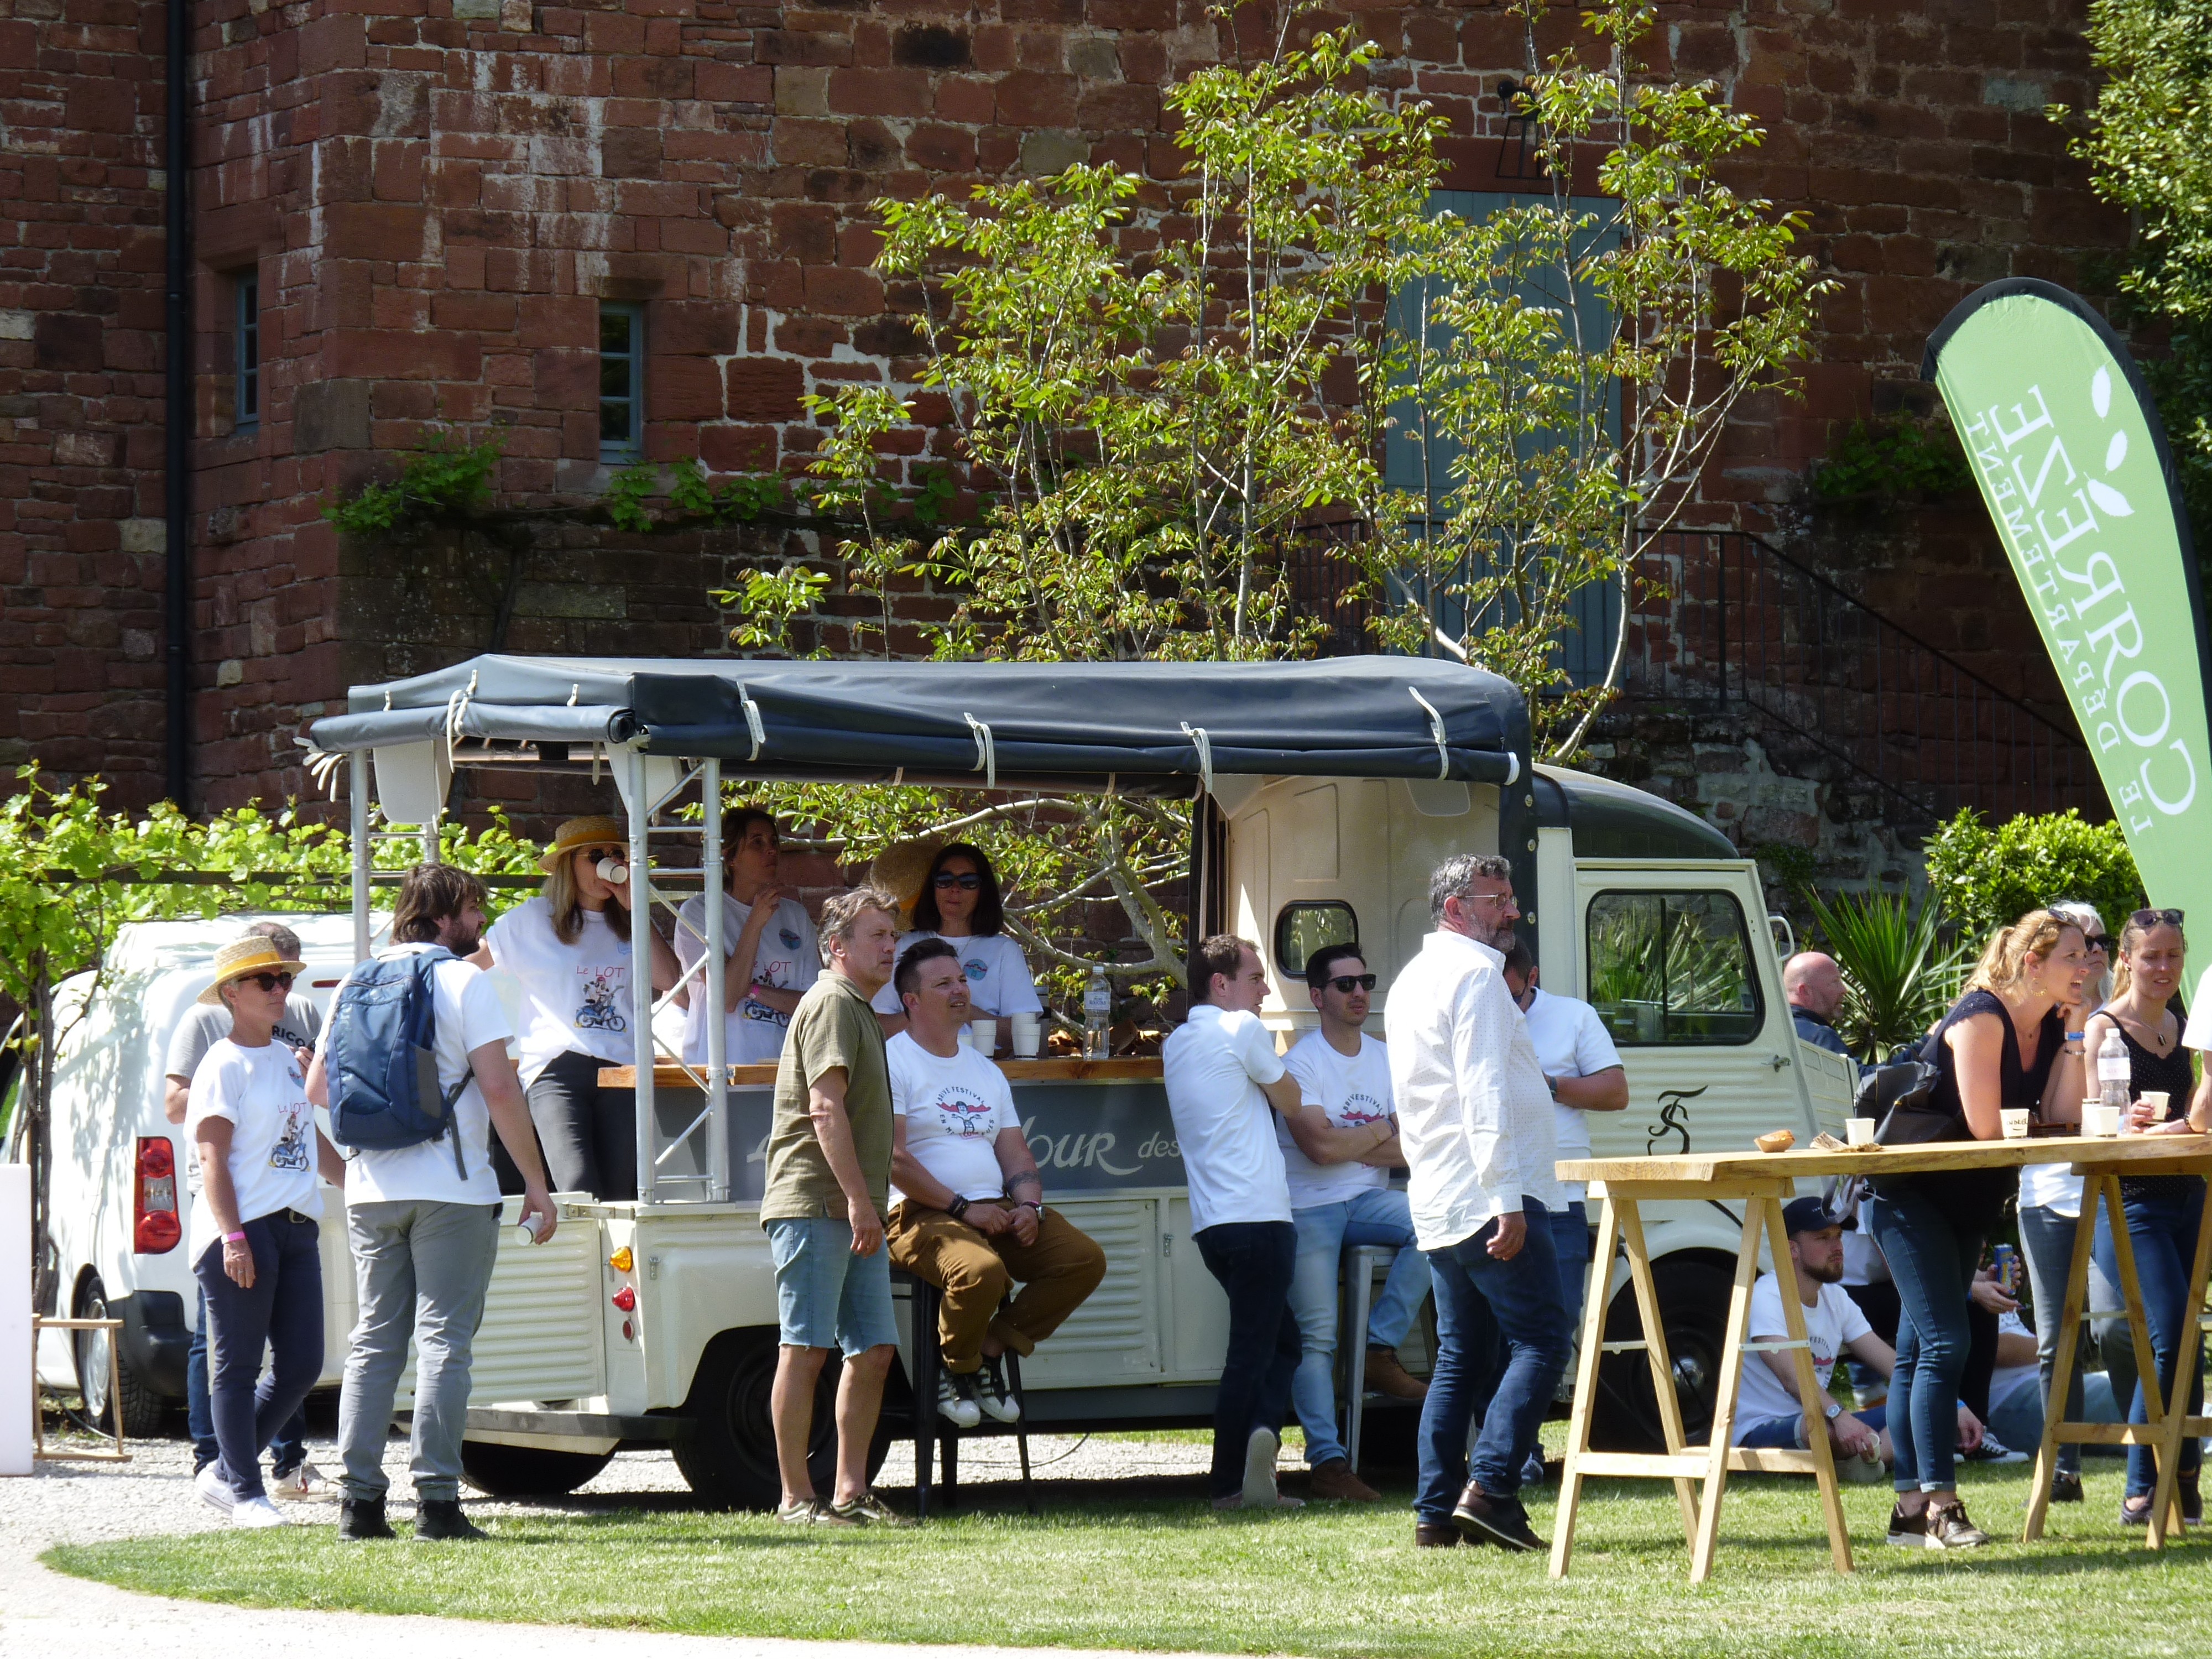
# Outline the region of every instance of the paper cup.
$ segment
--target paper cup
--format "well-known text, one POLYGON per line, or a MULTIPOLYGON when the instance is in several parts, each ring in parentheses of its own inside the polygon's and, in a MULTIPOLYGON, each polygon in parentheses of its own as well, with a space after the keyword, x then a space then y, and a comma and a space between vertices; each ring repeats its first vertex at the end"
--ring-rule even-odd
POLYGON ((2111 1138, 2118 1135, 2120 1128, 2120 1114, 2119 1109, 2098 1103, 2085 1103, 2083 1113, 2085 1135, 2094 1138, 2111 1138))
POLYGON ((1042 1039, 1042 1018, 1038 1013, 1019 1012, 1011 1015, 1012 1050, 1017 1057, 1033 1058, 1038 1054, 1042 1039))
POLYGON ((2008 1140, 2026 1139, 2029 1137, 2032 1112, 2027 1109, 2002 1109, 2001 1112, 2002 1138, 2008 1140))
POLYGON ((1846 1121, 1846 1144, 1855 1146, 1875 1144, 1878 1120, 1869 1117, 1853 1117, 1846 1121))
POLYGON ((2138 1097, 2139 1103, 2152 1109, 2154 1118, 2162 1121, 2167 1116, 2171 1093, 2165 1091, 2145 1091, 2138 1097))
POLYGON ((978 1053, 988 1057, 995 1052, 997 1023, 994 1018, 973 1020, 968 1027, 971 1045, 978 1053))

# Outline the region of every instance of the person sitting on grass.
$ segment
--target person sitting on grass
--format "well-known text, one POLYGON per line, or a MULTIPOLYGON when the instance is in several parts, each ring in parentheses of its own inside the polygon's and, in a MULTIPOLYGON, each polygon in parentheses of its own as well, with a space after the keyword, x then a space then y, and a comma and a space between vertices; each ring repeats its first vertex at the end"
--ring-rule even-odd
POLYGON ((935 1408, 958 1427, 974 1427, 984 1414, 1009 1424, 1020 1415, 1001 1363, 1007 1349, 1026 1358, 1097 1289, 1107 1267, 1103 1250, 1062 1215, 1044 1207, 1041 1179, 1003 1072, 958 1038, 972 1012, 969 980, 957 948, 942 939, 926 937, 903 952, 893 976, 908 1024, 886 1044, 893 1116, 891 1188, 886 1235, 891 1263, 942 1290, 939 1328, 943 1361, 935 1408), (1000 1304, 1015 1280, 1024 1287, 1003 1312, 1000 1304))

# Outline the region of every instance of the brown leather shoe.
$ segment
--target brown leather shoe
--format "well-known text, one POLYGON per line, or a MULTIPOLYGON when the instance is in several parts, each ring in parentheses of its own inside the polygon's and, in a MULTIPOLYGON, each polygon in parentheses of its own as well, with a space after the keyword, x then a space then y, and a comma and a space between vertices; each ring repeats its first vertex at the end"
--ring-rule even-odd
POLYGON ((1314 1499, 1360 1502, 1377 1502, 1382 1494, 1358 1477, 1350 1468, 1346 1458, 1338 1457, 1324 1462, 1310 1471, 1309 1492, 1314 1499))
POLYGON ((1367 1348, 1364 1369, 1364 1385, 1369 1390, 1398 1400, 1419 1402, 1425 1398, 1428 1386, 1406 1371, 1394 1349, 1371 1345, 1367 1348))
POLYGON ((1462 1541, 1462 1536, 1456 1526, 1445 1524, 1417 1523, 1414 1536, 1415 1546, 1419 1548, 1451 1547, 1458 1546, 1462 1541))

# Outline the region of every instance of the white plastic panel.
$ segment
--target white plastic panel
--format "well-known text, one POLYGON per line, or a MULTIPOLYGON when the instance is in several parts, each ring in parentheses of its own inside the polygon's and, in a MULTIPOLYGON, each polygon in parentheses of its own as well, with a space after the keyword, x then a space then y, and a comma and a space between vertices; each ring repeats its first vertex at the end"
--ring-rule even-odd
POLYGON ((1051 1206, 1099 1243, 1108 1257, 1107 1274, 1097 1289, 1023 1365, 1024 1386, 1070 1388, 1152 1379, 1163 1370, 1158 1285, 1159 1249, 1153 1200, 1054 1200, 1051 1206))

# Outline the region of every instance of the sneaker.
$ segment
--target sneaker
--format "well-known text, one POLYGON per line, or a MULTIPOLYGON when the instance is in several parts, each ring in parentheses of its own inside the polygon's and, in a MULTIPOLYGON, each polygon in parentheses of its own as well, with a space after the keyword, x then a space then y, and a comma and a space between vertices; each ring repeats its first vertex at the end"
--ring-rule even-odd
POLYGON ((1967 1516, 1963 1504, 1954 1499, 1941 1505, 1931 1502, 1923 1513, 1924 1547, 1937 1549, 1977 1548, 1992 1542, 1990 1535, 1973 1526, 1967 1516))
POLYGON ((1926 1511, 1908 1515, 1899 1504, 1893 1506, 1885 1541, 1893 1546, 1927 1548, 1926 1511))
POLYGON ((834 1504, 830 1508, 830 1516, 847 1524, 905 1528, 914 1524, 911 1519, 893 1509, 871 1489, 856 1499, 834 1504))
POLYGON ((2052 1503, 2080 1503, 2084 1501, 2084 1492, 2081 1475, 2077 1473, 2057 1471, 2052 1477, 2049 1501, 2052 1503))
POLYGON ((1000 1423, 1012 1424, 1020 1419, 1020 1407, 1006 1380, 1003 1355, 985 1356, 979 1371, 972 1380, 975 1398, 981 1412, 1000 1423))
POLYGON ((1426 1399, 1427 1385, 1406 1371, 1395 1349, 1377 1345, 1368 1346, 1364 1367, 1364 1385, 1368 1390, 1401 1401, 1418 1401, 1426 1399))
POLYGON ((467 1519, 458 1499, 425 1499, 418 1501, 413 1538, 417 1541, 469 1541, 486 1540, 490 1535, 467 1519))
POLYGON ((1985 1430, 1979 1444, 1972 1450, 1961 1455, 1963 1462, 1998 1465, 2022 1463, 2028 1461, 2028 1454, 2010 1449, 1985 1430))
POLYGON ((1832 1461, 1838 1479, 1849 1484, 1877 1485, 1887 1479, 1887 1473, 1878 1449, 1869 1455, 1863 1453, 1855 1455, 1834 1454, 1832 1461))
POLYGON ((1484 1492, 1478 1483, 1471 1481, 1465 1487, 1453 1512, 1453 1522, 1471 1543, 1490 1543, 1511 1551, 1540 1552, 1548 1547, 1529 1525, 1525 1508, 1516 1498, 1494 1497, 1484 1492))
POLYGON ((1255 1428, 1249 1437, 1240 1496, 1243 1508, 1263 1509, 1276 1507, 1279 1493, 1274 1473, 1279 1444, 1274 1433, 1265 1428, 1255 1428))
POLYGON ((1332 1501, 1377 1502, 1382 1494, 1351 1470, 1347 1459, 1340 1456, 1326 1461, 1311 1471, 1309 1491, 1314 1498, 1332 1501))
POLYGON ((222 1475, 219 1464, 210 1464, 201 1468, 193 1477, 193 1486, 203 1501, 219 1512, 228 1514, 234 1510, 236 1500, 228 1482, 222 1475))
POLYGON ((1413 1540, 1417 1548, 1451 1547, 1459 1546, 1462 1540, 1459 1529, 1455 1525, 1417 1522, 1413 1540))
POLYGON ((312 1462, 304 1462, 295 1470, 274 1477, 268 1484, 269 1495, 274 1499, 283 1502, 334 1502, 339 1495, 335 1486, 323 1476, 312 1462))
POLYGON ((971 1374, 957 1374, 940 1370, 938 1382, 937 1408, 939 1414, 959 1429, 975 1428, 981 1421, 981 1409, 976 1396, 975 1376, 971 1374))
POLYGON ((253 1529, 289 1526, 290 1522, 266 1496, 258 1496, 234 1503, 230 1511, 230 1524, 236 1528, 253 1529))
POLYGON ((2153 1498, 2151 1494, 2125 1497, 2118 1512, 2119 1523, 2127 1527, 2145 1527, 2148 1525, 2153 1498))
POLYGON ((776 1512, 776 1520, 787 1524, 848 1527, 864 1524, 861 1521, 836 1515, 829 1504, 817 1497, 799 1499, 788 1499, 781 1504, 776 1512))
POLYGON ((1522 1483, 1523 1486, 1541 1486, 1546 1476, 1545 1463, 1540 1451, 1534 1451, 1529 1455, 1522 1468, 1522 1483))
POLYGON ((397 1536, 386 1517, 385 1498, 343 1498, 340 1502, 337 1535, 340 1540, 350 1542, 391 1540, 397 1536))

